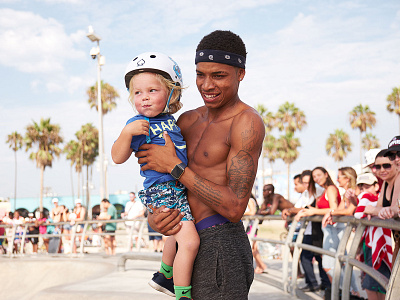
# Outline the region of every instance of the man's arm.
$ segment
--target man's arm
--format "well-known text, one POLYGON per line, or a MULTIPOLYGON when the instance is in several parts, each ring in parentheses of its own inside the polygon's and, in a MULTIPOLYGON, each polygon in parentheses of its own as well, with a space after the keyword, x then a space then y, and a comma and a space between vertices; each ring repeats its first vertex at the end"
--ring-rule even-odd
MULTIPOLYGON (((237 118, 232 125, 230 133, 230 151, 227 157, 227 185, 223 185, 217 184, 200 176, 187 167, 180 180, 197 198, 212 209, 233 222, 238 222, 242 217, 248 202, 256 174, 258 162, 265 133, 264 125, 259 115, 254 112, 247 111, 237 118)), ((176 155, 172 142, 167 135, 165 147, 154 147, 157 145, 143 145, 140 149, 147 150, 145 155, 141 150, 136 155, 139 159, 139 164, 148 163, 141 170, 153 169, 160 172, 167 173, 171 172, 175 165, 181 162, 176 155)))

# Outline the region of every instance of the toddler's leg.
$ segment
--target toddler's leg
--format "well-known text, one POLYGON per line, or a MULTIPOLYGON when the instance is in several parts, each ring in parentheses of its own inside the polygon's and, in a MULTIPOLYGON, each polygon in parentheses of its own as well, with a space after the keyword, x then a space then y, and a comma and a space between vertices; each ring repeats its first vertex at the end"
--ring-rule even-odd
POLYGON ((174 236, 178 244, 178 250, 176 254, 173 266, 174 266, 174 283, 176 299, 179 299, 183 296, 191 298, 191 287, 190 285, 194 262, 199 248, 200 240, 195 227, 194 222, 190 221, 183 221, 182 223, 183 225, 180 231, 174 236))

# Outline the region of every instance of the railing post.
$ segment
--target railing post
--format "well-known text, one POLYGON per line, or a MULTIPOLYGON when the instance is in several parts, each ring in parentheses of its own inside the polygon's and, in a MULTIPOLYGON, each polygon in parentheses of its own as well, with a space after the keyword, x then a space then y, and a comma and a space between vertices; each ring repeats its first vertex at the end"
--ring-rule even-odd
POLYGON ((141 250, 141 242, 143 234, 144 226, 145 222, 147 222, 147 219, 143 219, 141 223, 140 228, 138 234, 138 238, 136 243, 136 247, 140 253, 141 250))
POLYGON ((16 227, 14 224, 12 227, 11 240, 9 237, 8 240, 8 244, 9 242, 8 249, 9 247, 8 251, 8 255, 11 256, 13 255, 14 241, 16 233, 16 227))
POLYGON ((86 221, 85 220, 84 227, 82 232, 82 236, 80 244, 80 254, 83 255, 84 251, 84 246, 85 236, 87 229, 89 223, 86 221))
POLYGON ((23 235, 22 236, 21 245, 20 254, 23 254, 24 253, 24 249, 25 243, 26 233, 28 226, 29 225, 25 224, 24 227, 23 235))
POLYGON ((73 227, 72 225, 71 236, 71 251, 70 256, 72 256, 76 253, 73 253, 74 246, 75 244, 77 224, 75 223, 73 227))
MULTIPOLYGON (((338 300, 339 298, 339 294, 342 262, 340 261, 340 257, 344 255, 345 255, 347 243, 350 237, 352 230, 352 226, 348 223, 344 230, 344 233, 339 243, 338 247, 336 251, 336 255, 334 256, 335 260, 335 264, 334 266, 332 279, 331 298, 333 300, 338 300)), ((343 226, 340 224, 345 224, 346 226, 346 223, 336 223, 336 226, 343 226)))
MULTIPOLYGON (((298 234, 294 248, 292 262, 292 272, 291 293, 294 297, 296 295, 297 281, 298 267, 300 259, 300 250, 299 245, 302 244, 303 239, 305 230, 306 227, 305 227, 303 223, 302 226, 298 234)), ((294 219, 291 226, 296 228, 298 222, 294 219)))
MULTIPOLYGON (((347 261, 346 261, 343 278, 343 285, 342 290, 343 292, 342 299, 345 300, 349 298, 350 292, 351 279, 352 279, 353 266, 347 261)), ((358 223, 356 231, 351 245, 349 253, 347 254, 347 258, 355 258, 359 244, 363 235, 364 230, 366 226, 362 224, 358 223)), ((350 224, 346 225, 350 227, 350 224)))

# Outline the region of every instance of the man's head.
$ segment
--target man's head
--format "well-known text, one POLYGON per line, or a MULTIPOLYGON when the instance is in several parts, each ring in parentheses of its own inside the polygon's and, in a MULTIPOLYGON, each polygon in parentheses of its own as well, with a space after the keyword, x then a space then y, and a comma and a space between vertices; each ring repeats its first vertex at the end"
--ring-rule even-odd
POLYGON ((217 108, 233 100, 238 100, 238 90, 240 81, 243 80, 245 74, 246 48, 241 38, 230 31, 217 30, 203 37, 196 49, 196 60, 195 58, 197 76, 196 83, 199 91, 202 96, 206 106, 209 108, 217 108))
POLYGON ((396 136, 389 142, 388 147, 388 148, 386 151, 385 156, 389 158, 390 160, 395 162, 397 166, 400 166, 400 136, 396 136))
POLYGON ((306 189, 301 180, 301 174, 298 174, 294 176, 294 179, 293 177, 295 187, 294 188, 297 193, 303 193, 306 189))
POLYGON ((108 208, 111 204, 108 199, 104 198, 105 199, 102 199, 101 203, 104 208, 108 208))
POLYGON ((130 201, 135 201, 135 199, 136 197, 134 192, 130 192, 129 195, 130 201))
POLYGON ((263 195, 265 199, 268 195, 273 194, 274 194, 274 188, 273 184, 266 184, 265 186, 264 184, 263 191, 263 195))

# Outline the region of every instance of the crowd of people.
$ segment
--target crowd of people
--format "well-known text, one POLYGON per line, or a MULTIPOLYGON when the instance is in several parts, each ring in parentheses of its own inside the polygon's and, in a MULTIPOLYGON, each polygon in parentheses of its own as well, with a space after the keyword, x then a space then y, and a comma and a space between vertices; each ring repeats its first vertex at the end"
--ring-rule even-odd
MULTIPOLYGON (((43 211, 34 213, 30 212, 25 218, 20 215, 20 211, 8 212, 7 215, 0 219, 0 225, 13 225, 0 227, 0 254, 6 254, 10 247, 10 243, 13 243, 12 250, 13 253, 20 253, 22 245, 24 246, 23 252, 27 252, 27 247, 32 247, 28 251, 37 254, 39 250, 46 253, 77 253, 77 246, 81 243, 89 242, 94 246, 102 246, 107 255, 115 255, 116 246, 115 233, 118 223, 110 222, 91 223, 89 228, 94 234, 82 236, 84 225, 81 221, 88 220, 87 210, 82 204, 80 199, 75 199, 75 206, 71 211, 64 205, 59 205, 59 198, 52 198, 53 207, 47 214, 43 211), (25 225, 27 225, 27 230, 25 234, 25 241, 21 244, 25 225), (71 240, 72 232, 75 231, 75 239, 71 240), (15 229, 15 234, 14 239, 12 236, 15 229), (52 234, 57 236, 48 236, 52 234)), ((130 199, 125 206, 125 210, 121 215, 122 218, 129 219, 123 223, 128 234, 132 234, 135 242, 139 246, 137 239, 139 230, 139 225, 140 221, 132 221, 145 216, 145 210, 141 202, 136 200, 135 192, 130 192, 130 199)), ((114 205, 110 203, 108 199, 102 199, 100 206, 100 213, 93 215, 93 219, 106 221, 117 219, 117 210, 114 205)), ((153 236, 149 239, 154 240, 153 248, 158 252, 162 252, 162 241, 161 236, 153 236)), ((133 243, 127 247, 132 250, 133 243)))
MULTIPOLYGON (((337 185, 326 169, 319 166, 311 170, 306 170, 294 177, 295 190, 300 194, 299 199, 293 204, 282 196, 274 192, 274 187, 271 183, 264 186, 264 200, 257 214, 266 215, 274 214, 280 210, 283 219, 290 217, 294 218, 300 225, 304 217, 318 215, 323 216, 322 222, 308 222, 304 235, 302 243, 319 247, 329 251, 336 252, 347 224, 333 221, 335 216, 353 216, 358 219, 376 217, 383 219, 399 217, 400 169, 400 136, 396 136, 390 141, 387 149, 371 149, 366 154, 367 165, 358 173, 351 167, 338 168, 337 185)), ((386 228, 369 226, 365 229, 358 251, 357 258, 389 278, 391 273, 392 264, 395 260, 399 249, 399 232, 386 228), (392 246, 392 235, 394 242, 392 246)), ((335 261, 333 257, 322 255, 303 249, 301 253, 300 260, 305 279, 305 284, 301 289, 306 292, 310 291, 325 290, 330 292, 335 261), (313 266, 314 261, 318 264, 320 280, 316 279, 313 266)), ((386 293, 384 288, 369 275, 362 272, 361 279, 357 279, 353 271, 351 282, 351 294, 356 297, 360 295, 357 282, 361 280, 361 287, 366 291, 369 299, 384 299, 386 293)))

